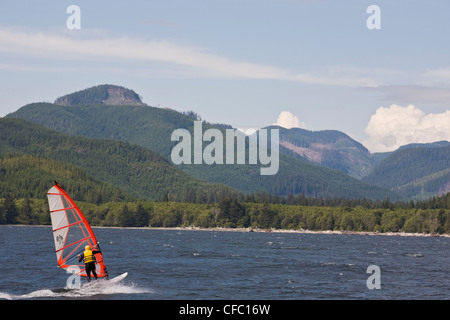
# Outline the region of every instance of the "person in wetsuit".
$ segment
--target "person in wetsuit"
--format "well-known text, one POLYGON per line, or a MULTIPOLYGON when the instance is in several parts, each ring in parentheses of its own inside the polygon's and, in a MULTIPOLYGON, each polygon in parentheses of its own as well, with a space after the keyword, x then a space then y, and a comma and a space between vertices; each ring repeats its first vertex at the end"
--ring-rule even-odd
POLYGON ((88 282, 92 281, 91 280, 91 273, 92 273, 96 281, 97 279, 97 275, 95 269, 96 260, 95 255, 96 254, 101 252, 100 249, 94 250, 93 251, 89 245, 87 245, 83 254, 79 254, 78 257, 79 262, 80 262, 84 259, 86 273, 88 282))

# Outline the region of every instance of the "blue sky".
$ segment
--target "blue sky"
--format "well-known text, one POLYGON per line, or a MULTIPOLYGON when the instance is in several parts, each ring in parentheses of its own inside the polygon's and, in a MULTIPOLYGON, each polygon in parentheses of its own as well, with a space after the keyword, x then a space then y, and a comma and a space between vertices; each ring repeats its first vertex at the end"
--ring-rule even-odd
POLYGON ((179 111, 194 110, 206 121, 225 123, 241 128, 257 128, 276 123, 314 130, 334 129, 342 131, 361 142, 373 152, 393 150, 404 143, 450 140, 450 3, 444 0, 378 1, 348 0, 235 0, 95 1, 15 1, 1 0, 0 8, 0 117, 32 102, 53 101, 59 96, 99 84, 116 84, 135 90, 148 105, 172 108, 179 111), (70 15, 65 10, 71 5, 79 5, 81 30, 68 30, 66 22, 70 15), (372 15, 365 11, 373 3, 380 8, 380 30, 369 30, 365 22, 372 15))

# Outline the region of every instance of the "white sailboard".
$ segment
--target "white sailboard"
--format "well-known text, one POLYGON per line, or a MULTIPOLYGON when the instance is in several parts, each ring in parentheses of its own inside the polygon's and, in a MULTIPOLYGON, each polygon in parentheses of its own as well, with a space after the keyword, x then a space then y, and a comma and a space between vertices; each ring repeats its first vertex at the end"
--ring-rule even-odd
POLYGON ((116 283, 121 281, 129 274, 126 272, 122 274, 109 280, 108 282, 112 283, 116 283))

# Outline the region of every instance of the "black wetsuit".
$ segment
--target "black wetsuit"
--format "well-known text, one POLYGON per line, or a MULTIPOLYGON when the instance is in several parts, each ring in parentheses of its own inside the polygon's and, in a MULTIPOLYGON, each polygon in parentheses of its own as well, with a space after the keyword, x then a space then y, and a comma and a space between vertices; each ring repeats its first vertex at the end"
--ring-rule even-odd
MULTIPOLYGON (((91 272, 96 280, 97 280, 97 275, 95 269, 96 260, 95 258, 95 254, 99 253, 102 251, 98 251, 92 250, 94 261, 86 263, 85 264, 85 268, 87 276, 88 282, 90 281, 91 274, 91 272)), ((84 258, 84 253, 82 253, 79 257, 79 262, 81 262, 84 258)))

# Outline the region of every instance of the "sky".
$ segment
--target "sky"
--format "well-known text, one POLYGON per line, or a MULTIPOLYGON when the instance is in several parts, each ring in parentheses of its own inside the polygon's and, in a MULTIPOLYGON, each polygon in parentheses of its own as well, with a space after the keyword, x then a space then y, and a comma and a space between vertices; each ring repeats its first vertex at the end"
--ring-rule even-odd
POLYGON ((404 144, 450 140, 450 2, 446 0, 222 0, 141 0, 125 1, 43 0, 37 1, 1 0, 0 8, 0 116, 4 116, 31 102, 52 102, 60 96, 100 84, 113 84, 135 90, 147 105, 197 112, 204 120, 215 123, 225 123, 244 130, 276 124, 289 128, 298 127, 310 130, 341 130, 364 145, 372 152, 392 151, 404 144), (77 6, 80 11, 72 11, 71 5, 77 6))

